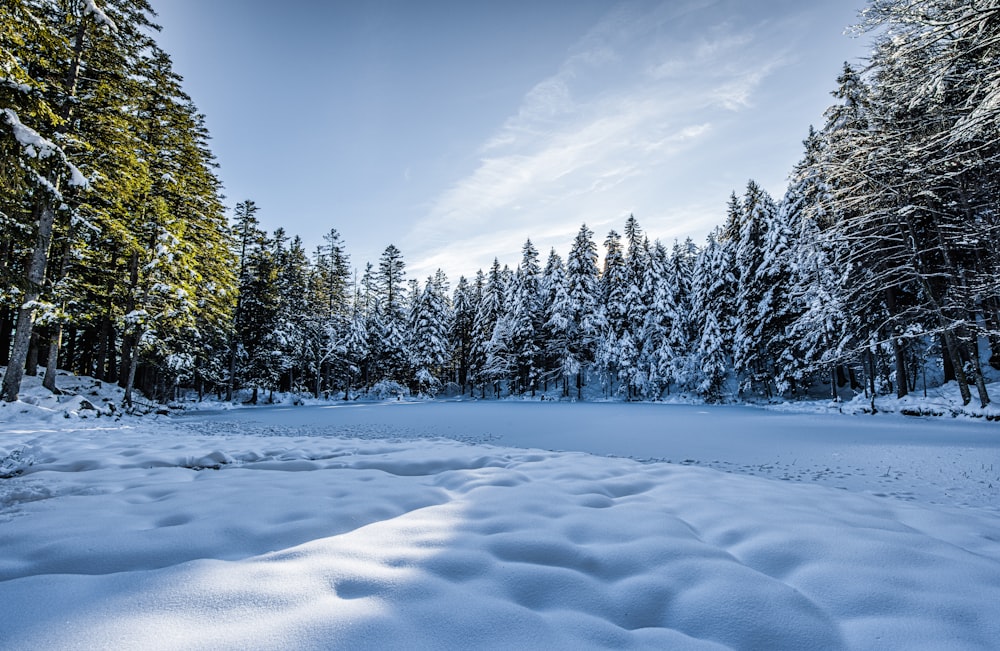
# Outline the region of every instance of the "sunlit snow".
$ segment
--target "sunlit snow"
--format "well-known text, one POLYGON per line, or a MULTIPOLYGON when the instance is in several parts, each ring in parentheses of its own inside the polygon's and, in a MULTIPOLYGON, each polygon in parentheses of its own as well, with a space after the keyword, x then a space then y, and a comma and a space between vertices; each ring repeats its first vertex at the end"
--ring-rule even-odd
POLYGON ((161 418, 45 418, 36 406, 0 425, 0 457, 7 459, 0 484, 0 647, 14 649, 553 649, 614 648, 688 649, 990 649, 1000 637, 1000 438, 993 423, 859 416, 786 414, 747 408, 660 405, 475 402, 399 403, 252 409, 161 418))

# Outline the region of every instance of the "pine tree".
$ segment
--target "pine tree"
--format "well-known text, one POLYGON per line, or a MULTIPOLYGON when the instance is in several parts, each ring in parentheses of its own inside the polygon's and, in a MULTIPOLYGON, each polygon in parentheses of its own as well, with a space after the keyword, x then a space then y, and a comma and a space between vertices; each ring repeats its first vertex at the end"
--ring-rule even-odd
POLYGON ((504 286, 499 261, 495 258, 483 286, 482 297, 475 316, 473 327, 472 347, 470 353, 470 374, 473 382, 480 385, 482 397, 485 397, 485 386, 493 377, 489 367, 491 343, 496 325, 503 315, 504 303, 504 286))
POLYGON ((361 379, 365 386, 372 386, 382 376, 377 368, 378 361, 384 357, 384 342, 382 338, 383 324, 380 314, 381 309, 379 303, 374 266, 368 262, 361 280, 359 293, 355 301, 356 308, 359 313, 364 325, 363 329, 366 335, 364 350, 365 354, 361 360, 360 369, 361 379))
POLYGON ((541 374, 541 360, 543 345, 542 334, 541 287, 541 272, 538 261, 538 253, 529 239, 522 248, 522 261, 516 273, 516 279, 511 288, 510 310, 507 316, 512 369, 516 380, 517 389, 521 394, 529 390, 534 396, 541 374))
POLYGON ((238 248, 237 258, 238 262, 238 293, 233 318, 232 337, 230 353, 229 371, 226 387, 226 401, 232 401, 236 383, 236 378, 239 359, 243 352, 243 343, 241 338, 246 329, 244 322, 244 305, 246 297, 244 290, 250 286, 251 280, 248 261, 254 245, 259 242, 262 235, 256 214, 259 209, 252 200, 246 200, 237 204, 234 214, 234 234, 238 248))
POLYGON ((782 231, 771 233, 768 228, 777 228, 777 207, 770 195, 754 182, 750 180, 741 206, 738 237, 734 240, 734 264, 737 280, 733 348, 734 368, 741 376, 741 391, 753 390, 770 395, 772 388, 772 360, 768 357, 767 346, 769 335, 765 324, 774 318, 776 282, 782 273, 780 260, 769 261, 767 256, 783 256, 787 248, 786 234, 782 231))
POLYGON ((596 360, 598 342, 606 322, 601 308, 600 293, 598 284, 597 247, 593 240, 593 233, 584 223, 576 235, 567 260, 567 279, 568 311, 570 322, 568 333, 568 355, 561 365, 566 371, 575 367, 577 398, 582 399, 582 388, 587 367, 596 360))
POLYGON ((448 305, 446 280, 440 270, 437 277, 428 277, 423 290, 419 295, 411 320, 410 328, 411 336, 409 348, 411 367, 415 369, 413 380, 419 392, 433 395, 439 391, 445 366, 448 361, 448 332, 450 328, 450 306, 448 305))
MULTIPOLYGON (((59 12, 49 6, 33 7, 31 3, 18 1, 5 8, 2 16, 12 28, 4 28, 0 35, 4 40, 3 63, 13 71, 15 82, 0 84, 4 88, 0 108, 0 135, 3 139, 2 152, 17 162, 3 165, 25 198, 16 212, 28 218, 34 232, 34 241, 19 293, 20 303, 14 328, 13 345, 3 383, 3 399, 9 402, 17 400, 30 346, 32 333, 49 264, 49 252, 58 216, 68 217, 75 202, 66 193, 75 187, 85 187, 89 184, 59 142, 70 141, 79 136, 75 127, 83 122, 71 121, 79 92, 85 53, 97 59, 96 49, 117 47, 100 31, 117 29, 111 20, 95 18, 104 15, 95 4, 94 11, 83 10, 59 12), (41 119, 34 127, 22 121, 21 115, 30 116, 33 107, 41 119), (28 43, 16 30, 18 25, 26 27, 25 34, 38 37, 39 41, 28 43), (59 31, 72 24, 76 39, 65 38, 59 31), (37 13, 43 13, 48 20, 38 20, 37 13)), ((49 369, 53 379, 55 369, 49 369)))
POLYGON ((630 399, 641 397, 648 385, 650 367, 642 359, 647 356, 642 350, 645 338, 645 331, 651 293, 646 292, 647 272, 651 264, 651 254, 649 241, 645 237, 634 215, 630 215, 626 222, 624 231, 627 245, 625 258, 626 276, 625 311, 625 330, 629 335, 627 339, 623 339, 622 360, 627 360, 619 377, 630 399))
POLYGON ((253 389, 251 404, 257 404, 260 389, 276 386, 280 370, 281 342, 277 335, 280 300, 278 282, 278 266, 272 248, 272 242, 262 233, 247 251, 244 266, 243 281, 240 288, 241 304, 240 339, 242 350, 242 384, 253 389))
POLYGON ((479 284, 471 286, 465 276, 460 277, 455 289, 452 299, 453 308, 450 323, 449 342, 450 354, 454 367, 453 377, 460 387, 463 394, 469 381, 470 362, 473 330, 475 316, 482 293, 482 275, 477 278, 479 284))
POLYGON ((317 396, 322 389, 329 390, 343 388, 350 383, 352 360, 348 357, 346 344, 351 328, 351 274, 349 257, 342 239, 336 229, 331 229, 324 236, 324 244, 320 246, 315 257, 314 274, 313 310, 318 320, 316 327, 316 344, 318 352, 315 364, 317 376, 317 396))
POLYGON ((870 68, 869 117, 873 127, 863 151, 881 153, 858 163, 869 184, 854 195, 861 213, 885 204, 887 213, 868 219, 903 241, 887 248, 883 269, 902 276, 912 287, 910 294, 890 291, 900 283, 887 285, 885 299, 892 318, 891 342, 896 359, 896 387, 905 382, 906 366, 899 353, 913 347, 914 336, 941 336, 965 402, 972 399, 967 384, 974 382, 982 407, 990 403, 977 346, 981 337, 991 338, 995 353, 1000 351, 1000 319, 995 255, 997 240, 993 223, 1000 149, 997 145, 997 56, 995 3, 961 3, 948 0, 933 0, 915 5, 874 1, 865 14, 868 29, 878 29, 870 68))
POLYGON ((729 307, 734 300, 736 280, 732 272, 732 264, 728 247, 717 239, 716 233, 711 233, 695 264, 692 292, 692 322, 697 337, 691 366, 698 373, 693 379, 696 390, 707 400, 715 403, 725 398, 725 386, 729 373, 728 351, 731 347, 731 339, 723 325, 730 317, 729 307))
POLYGON ((666 353, 661 355, 661 372, 682 388, 691 388, 693 379, 693 368, 692 361, 696 339, 693 324, 694 272, 698 255, 698 249, 688 238, 683 245, 675 242, 670 255, 668 272, 669 284, 674 291, 675 317, 672 322, 667 339, 666 353))
POLYGON ((376 281, 380 322, 377 336, 381 337, 380 358, 375 362, 382 378, 407 384, 410 375, 408 365, 408 355, 406 349, 406 311, 404 305, 405 264, 401 252, 391 243, 384 251, 380 259, 376 281))
POLYGON ((277 273, 276 285, 278 292, 279 307, 276 322, 276 338, 280 344, 280 371, 279 390, 297 392, 301 390, 304 371, 307 361, 304 357, 307 336, 306 323, 310 315, 310 306, 307 300, 308 296, 310 271, 308 259, 300 236, 295 236, 286 248, 285 243, 288 239, 284 229, 278 228, 273 235, 277 273))
POLYGON ((789 252, 790 272, 782 308, 788 323, 781 341, 776 339, 776 376, 778 392, 785 392, 813 382, 820 371, 832 378, 831 392, 836 401, 836 369, 839 364, 839 343, 845 340, 847 309, 841 294, 842 274, 835 263, 834 250, 836 246, 824 233, 832 224, 829 214, 829 190, 820 168, 823 140, 811 127, 805 143, 805 155, 792 172, 790 185, 780 206, 784 223, 795 230, 789 252))
POLYGON ((542 341, 542 372, 543 390, 548 390, 549 381, 558 381, 562 386, 562 396, 568 397, 568 382, 579 370, 576 365, 564 366, 571 358, 569 347, 569 339, 571 324, 571 308, 567 291, 566 270, 562 260, 553 247, 550 251, 542 277, 541 287, 542 341))
POLYGON ((669 334, 679 318, 677 299, 678 295, 677 281, 669 271, 669 253, 658 239, 654 245, 644 272, 642 282, 643 294, 649 298, 649 306, 643 320, 639 343, 639 365, 643 380, 642 392, 648 397, 659 398, 674 380, 673 367, 674 361, 683 351, 675 350, 669 334))
POLYGON ((602 339, 598 348, 597 361, 609 394, 614 394, 618 373, 622 366, 620 342, 628 324, 628 307, 627 298, 629 291, 628 275, 619 234, 612 229, 604 241, 605 253, 604 265, 600 278, 599 288, 601 299, 601 310, 605 323, 602 339))

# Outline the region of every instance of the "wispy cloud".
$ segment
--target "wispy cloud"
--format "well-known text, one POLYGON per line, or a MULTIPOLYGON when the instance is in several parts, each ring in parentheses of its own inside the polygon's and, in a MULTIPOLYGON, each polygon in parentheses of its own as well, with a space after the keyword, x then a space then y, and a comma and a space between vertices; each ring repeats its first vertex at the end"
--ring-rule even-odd
MULTIPOLYGON (((756 25, 735 25, 726 11, 717 12, 725 18, 713 21, 719 6, 733 3, 692 2, 678 9, 672 2, 644 11, 630 4, 617 8, 596 25, 568 55, 560 70, 527 91, 517 112, 481 145, 477 167, 439 195, 406 239, 427 254, 411 266, 414 272, 425 275, 438 266, 452 271, 456 262, 486 267, 495 255, 514 265, 523 240, 530 237, 542 248, 547 237, 566 237, 556 245, 564 250, 582 221, 593 225, 617 222, 632 210, 644 209, 664 224, 664 210, 672 210, 678 219, 667 229, 682 237, 685 230, 707 229, 702 198, 692 199, 663 182, 690 160, 688 153, 710 139, 731 137, 716 126, 729 114, 749 108, 764 81, 787 61, 784 53, 768 46, 775 34, 756 25)), ((474 267, 461 270, 473 274, 474 267)))

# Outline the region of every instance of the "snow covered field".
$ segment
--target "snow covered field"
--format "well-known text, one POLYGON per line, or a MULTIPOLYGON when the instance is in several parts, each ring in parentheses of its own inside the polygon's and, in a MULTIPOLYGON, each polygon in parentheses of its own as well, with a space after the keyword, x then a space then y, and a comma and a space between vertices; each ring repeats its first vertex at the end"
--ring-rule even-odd
POLYGON ((31 410, 0 423, 0 581, 0 649, 425 649, 626 648, 685 649, 996 649, 1000 631, 1000 424, 947 419, 793 414, 738 407, 607 404, 437 402, 247 409, 155 419, 41 419, 31 410))

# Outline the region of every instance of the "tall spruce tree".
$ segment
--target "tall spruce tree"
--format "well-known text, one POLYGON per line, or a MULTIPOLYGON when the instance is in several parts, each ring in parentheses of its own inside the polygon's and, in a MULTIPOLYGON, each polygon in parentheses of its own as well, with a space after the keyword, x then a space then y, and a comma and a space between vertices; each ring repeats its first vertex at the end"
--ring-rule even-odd
POLYGON ((575 379, 578 400, 582 398, 582 389, 587 368, 596 360, 598 342, 606 322, 601 306, 601 298, 598 284, 599 280, 597 247, 593 239, 593 232, 583 223, 575 238, 567 260, 567 289, 569 313, 568 349, 569 355, 562 364, 565 369, 576 368, 575 379))
POLYGON ((520 394, 529 391, 534 396, 541 376, 542 351, 544 344, 542 337, 541 283, 542 277, 538 259, 538 251, 528 239, 522 248, 522 260, 518 268, 515 281, 511 289, 510 309, 508 314, 511 360, 516 383, 516 389, 520 394))

